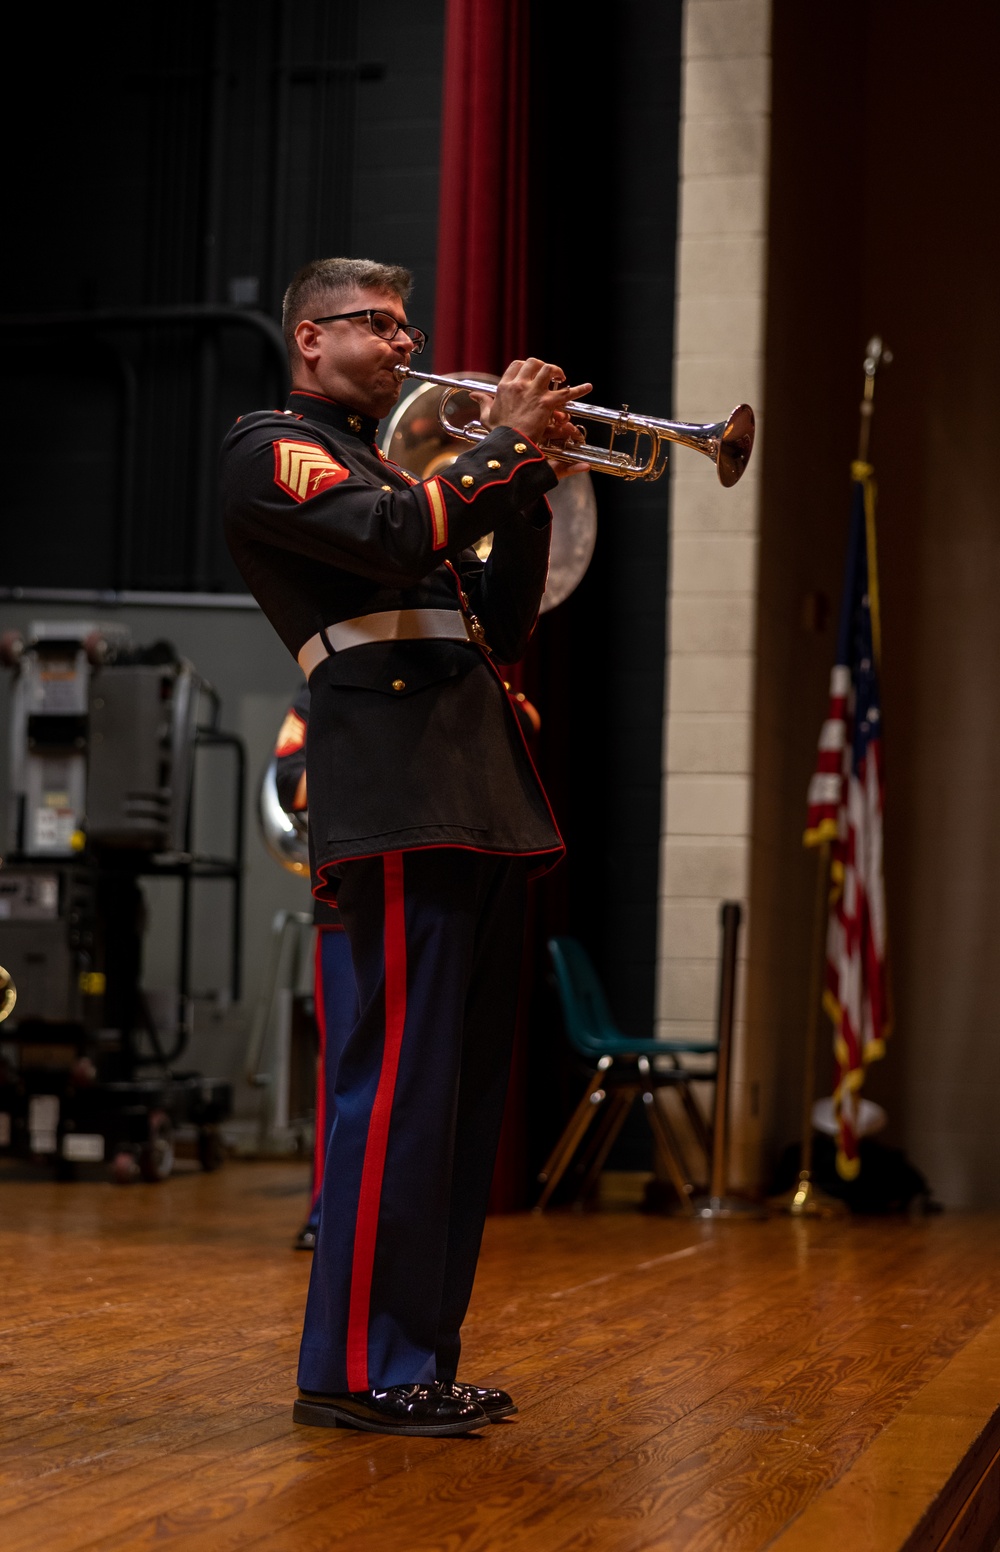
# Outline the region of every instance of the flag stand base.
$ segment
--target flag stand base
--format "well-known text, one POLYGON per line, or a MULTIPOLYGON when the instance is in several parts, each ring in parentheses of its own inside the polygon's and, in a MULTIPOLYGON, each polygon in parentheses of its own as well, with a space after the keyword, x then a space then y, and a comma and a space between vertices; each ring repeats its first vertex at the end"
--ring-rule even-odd
POLYGON ((843 1217, 849 1212, 844 1203, 814 1185, 808 1170, 801 1170, 796 1187, 791 1190, 771 1200, 769 1204, 773 1210, 795 1217, 824 1218, 843 1217))
POLYGON ((760 1204, 749 1199, 725 1195, 720 1196, 705 1194, 692 1198, 690 1204, 692 1214, 695 1218, 706 1220, 729 1218, 754 1219, 759 1220, 769 1216, 766 1208, 760 1204))

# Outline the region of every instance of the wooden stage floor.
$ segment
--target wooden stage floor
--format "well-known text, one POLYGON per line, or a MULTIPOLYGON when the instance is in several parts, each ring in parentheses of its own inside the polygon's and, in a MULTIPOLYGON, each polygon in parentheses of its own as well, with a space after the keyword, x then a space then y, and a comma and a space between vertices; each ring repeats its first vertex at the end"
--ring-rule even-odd
POLYGON ((701 1552, 884 1552, 992 1548, 1000 1525, 1000 1220, 946 1215, 918 1221, 737 1222, 703 1225, 630 1211, 491 1219, 467 1328, 462 1376, 513 1390, 521 1415, 472 1437, 429 1441, 295 1427, 291 1421, 297 1341, 310 1258, 289 1248, 305 1208, 306 1171, 298 1165, 230 1163, 216 1174, 180 1173, 158 1186, 0 1178, 0 1274, 2 1278, 0 1542, 6 1552, 271 1549, 398 1548, 416 1551, 697 1549, 701 1552))

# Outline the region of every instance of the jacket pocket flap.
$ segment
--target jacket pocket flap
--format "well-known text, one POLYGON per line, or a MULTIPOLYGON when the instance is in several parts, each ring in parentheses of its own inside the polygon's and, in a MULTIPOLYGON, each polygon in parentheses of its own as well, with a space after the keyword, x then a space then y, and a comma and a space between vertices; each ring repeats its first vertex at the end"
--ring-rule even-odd
POLYGON ((421 640, 371 643, 336 653, 324 663, 322 670, 331 686, 370 690, 396 697, 416 693, 433 685, 462 677, 481 662, 479 650, 471 644, 444 640, 421 640))

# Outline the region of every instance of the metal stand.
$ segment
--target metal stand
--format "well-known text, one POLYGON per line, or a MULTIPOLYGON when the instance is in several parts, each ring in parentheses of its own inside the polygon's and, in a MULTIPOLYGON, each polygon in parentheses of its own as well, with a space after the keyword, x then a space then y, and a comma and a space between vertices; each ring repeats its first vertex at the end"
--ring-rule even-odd
POLYGON ((819 847, 814 915, 802 1104, 802 1137, 799 1178, 795 1187, 770 1202, 772 1209, 797 1217, 840 1217, 847 1212, 846 1205, 814 1185, 811 1178, 813 1135, 812 1108, 815 1096, 816 1052, 825 950, 825 935, 830 841, 823 841, 819 847))
POLYGON ((289 1109, 289 1092, 292 1001, 301 977, 305 941, 313 932, 312 913, 281 910, 273 918, 270 956, 250 1035, 246 1064, 246 1081, 262 1091, 258 1119, 257 1147, 263 1155, 279 1149, 292 1127, 289 1109), (265 1061, 265 1052, 270 1049, 270 1066, 265 1061), (273 1028, 273 1041, 267 1041, 273 1028))
POLYGON ((772 1199, 770 1205, 774 1209, 794 1217, 826 1218, 843 1217, 849 1211, 843 1202, 813 1185, 808 1171, 801 1170, 797 1184, 792 1190, 777 1198, 772 1199))
POLYGON ((691 1199, 691 1213, 700 1219, 745 1218, 759 1219, 768 1216, 763 1208, 748 1199, 726 1194, 725 1187, 728 1138, 728 1093, 735 1001, 738 936, 742 912, 738 902, 727 901, 721 906, 720 918, 723 936, 718 1011, 718 1048, 710 1192, 691 1199))

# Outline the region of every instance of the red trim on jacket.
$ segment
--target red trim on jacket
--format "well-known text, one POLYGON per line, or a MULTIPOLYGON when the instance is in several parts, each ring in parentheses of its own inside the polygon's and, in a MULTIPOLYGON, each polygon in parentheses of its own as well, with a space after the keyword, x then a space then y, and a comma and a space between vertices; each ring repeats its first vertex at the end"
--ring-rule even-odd
MULTIPOLYGON (((528 873, 529 880, 538 877, 554 868, 565 856, 566 848, 553 816, 553 825, 559 838, 558 842, 549 847, 531 851, 495 848, 450 842, 436 841, 399 848, 397 853, 404 856, 412 852, 431 850, 459 850, 485 856, 532 859, 540 858, 549 860, 528 873)), ((383 851, 336 858, 320 865, 317 870, 317 883, 312 889, 312 895, 326 904, 336 907, 335 883, 324 876, 328 870, 363 861, 370 861, 390 854, 383 851)), ((550 814, 551 810, 547 797, 542 789, 550 814)))
POLYGON ((494 673, 500 684, 506 698, 511 720, 516 730, 546 806, 554 830, 560 841, 560 851, 556 861, 560 860, 565 854, 566 848, 544 785, 540 777, 526 737, 510 699, 510 695, 502 675, 493 660, 484 651, 483 656, 489 667, 494 673))
POLYGON ((466 490, 454 484, 441 473, 434 477, 440 484, 448 487, 466 504, 470 504, 481 492, 496 485, 505 485, 510 483, 516 473, 523 467, 545 461, 545 456, 539 452, 537 457, 518 456, 518 461, 506 477, 486 480, 466 490))
MULTIPOLYGON (((543 782, 538 771, 525 734, 511 700, 511 693, 507 684, 489 653, 483 650, 481 655, 500 683, 514 725, 546 806, 554 830, 559 839, 561 848, 560 857, 565 854, 565 846, 543 782)), ((460 574, 452 562, 446 560, 445 565, 453 575, 459 592, 460 605, 465 596, 460 574)), ((535 629, 539 616, 537 612, 530 631, 535 629)), ((520 855, 546 855, 550 853, 523 853, 520 855)), ((538 712, 532 707, 537 718, 538 712)))

